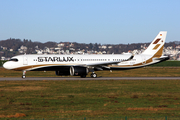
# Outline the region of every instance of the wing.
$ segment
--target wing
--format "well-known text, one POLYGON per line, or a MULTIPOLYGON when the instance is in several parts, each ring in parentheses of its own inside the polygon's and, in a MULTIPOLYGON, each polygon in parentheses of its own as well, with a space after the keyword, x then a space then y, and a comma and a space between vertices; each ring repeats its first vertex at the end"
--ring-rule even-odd
POLYGON ((94 70, 98 71, 99 70, 103 70, 103 68, 110 69, 110 67, 108 67, 108 65, 117 64, 121 62, 128 61, 132 59, 133 59, 134 55, 132 55, 127 59, 119 61, 112 61, 97 63, 93 63, 87 64, 85 65, 92 68, 93 66, 94 70))
POLYGON ((105 66, 113 64, 117 64, 121 62, 128 61, 132 59, 133 59, 134 55, 132 55, 127 59, 119 61, 108 61, 107 63, 107 61, 99 63, 95 63, 85 64, 88 66, 105 66))

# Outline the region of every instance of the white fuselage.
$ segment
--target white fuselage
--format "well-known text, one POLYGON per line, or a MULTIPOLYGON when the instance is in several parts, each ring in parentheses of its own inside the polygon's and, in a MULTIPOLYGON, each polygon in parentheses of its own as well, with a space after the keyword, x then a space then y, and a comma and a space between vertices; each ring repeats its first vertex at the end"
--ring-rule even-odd
POLYGON ((94 66, 104 64, 109 64, 114 62, 116 63, 121 62, 128 59, 131 55, 132 54, 124 55, 120 54, 102 55, 52 55, 45 54, 41 55, 19 55, 12 58, 10 59, 18 59, 18 61, 10 61, 6 62, 3 66, 7 69, 20 70, 32 70, 37 69, 41 67, 54 66, 94 66))

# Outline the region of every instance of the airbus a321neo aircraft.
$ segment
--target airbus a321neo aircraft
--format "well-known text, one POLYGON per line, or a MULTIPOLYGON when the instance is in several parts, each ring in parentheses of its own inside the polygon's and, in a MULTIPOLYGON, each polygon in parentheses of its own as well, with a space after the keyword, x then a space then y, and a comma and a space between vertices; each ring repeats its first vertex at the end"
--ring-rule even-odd
POLYGON ((165 31, 161 31, 155 38, 146 50, 141 54, 134 55, 130 54, 119 54, 93 55, 71 55, 73 54, 67 55, 50 54, 36 55, 31 54, 27 55, 19 55, 11 58, 10 60, 3 64, 4 68, 12 70, 23 71, 22 79, 23 78, 27 77, 25 75, 26 71, 55 71, 56 75, 62 76, 66 75, 79 76, 83 78, 85 78, 88 73, 92 71, 91 77, 96 78, 97 76, 98 75, 94 72, 96 71, 109 70, 123 70, 137 68, 142 67, 160 62, 169 59, 169 57, 167 56, 162 56, 164 46, 167 32, 165 31))

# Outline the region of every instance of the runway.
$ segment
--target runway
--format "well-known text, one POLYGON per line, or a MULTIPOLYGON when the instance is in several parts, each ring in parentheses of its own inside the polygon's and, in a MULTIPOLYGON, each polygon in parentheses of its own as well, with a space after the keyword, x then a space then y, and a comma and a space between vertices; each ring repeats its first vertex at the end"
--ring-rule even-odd
POLYGON ((12 81, 19 80, 17 81, 22 80, 180 80, 180 77, 103 77, 93 78, 89 77, 85 78, 75 77, 28 77, 24 79, 23 79, 19 77, 2 77, 1 76, 0 81, 12 81))

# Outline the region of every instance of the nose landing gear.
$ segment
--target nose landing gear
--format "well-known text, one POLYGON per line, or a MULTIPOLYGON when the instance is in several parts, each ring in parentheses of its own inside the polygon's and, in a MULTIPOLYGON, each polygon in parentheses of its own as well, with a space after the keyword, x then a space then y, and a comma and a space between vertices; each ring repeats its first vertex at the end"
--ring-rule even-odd
POLYGON ((25 73, 26 75, 26 71, 23 71, 23 73, 22 78, 25 79, 26 77, 25 73))

